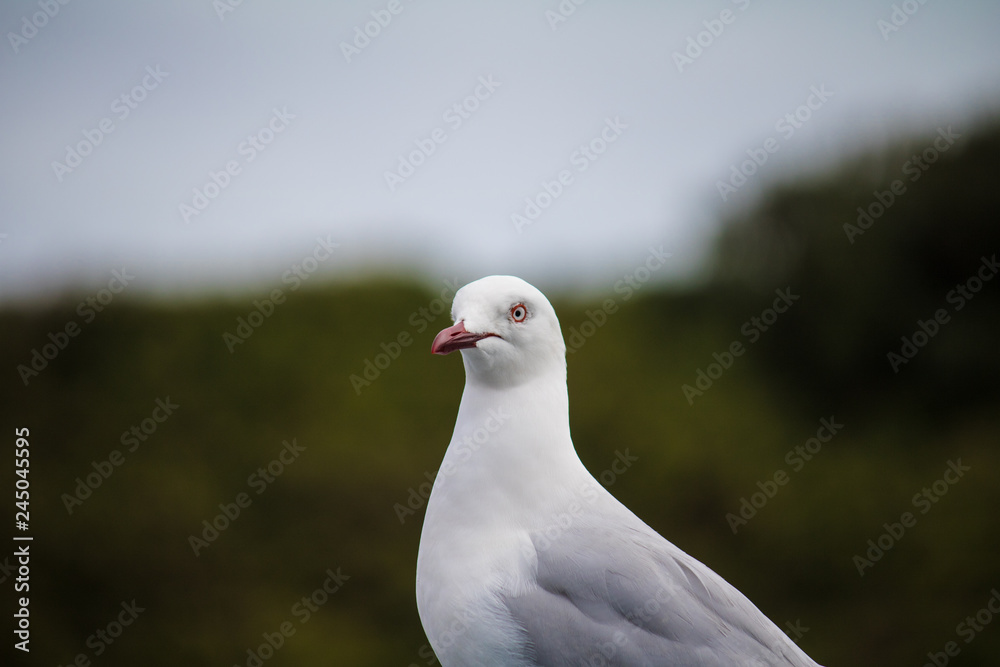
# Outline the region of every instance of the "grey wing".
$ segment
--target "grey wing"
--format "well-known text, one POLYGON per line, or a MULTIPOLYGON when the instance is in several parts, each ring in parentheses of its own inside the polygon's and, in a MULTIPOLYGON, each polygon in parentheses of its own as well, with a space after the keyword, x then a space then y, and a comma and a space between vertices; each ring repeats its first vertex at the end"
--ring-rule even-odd
POLYGON ((526 651, 537 666, 554 667, 601 665, 624 667, 686 665, 819 667, 732 585, 647 527, 629 512, 631 521, 617 523, 580 519, 552 542, 541 535, 531 536, 537 557, 537 585, 526 592, 505 597, 503 601, 523 632, 526 651))

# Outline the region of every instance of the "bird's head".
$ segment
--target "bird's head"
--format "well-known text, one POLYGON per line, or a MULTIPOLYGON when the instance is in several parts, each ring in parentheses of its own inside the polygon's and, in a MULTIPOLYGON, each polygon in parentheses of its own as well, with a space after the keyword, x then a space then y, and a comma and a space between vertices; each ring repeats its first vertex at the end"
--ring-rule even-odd
POLYGON ((462 350, 468 380, 493 386, 517 385, 542 373, 558 371, 565 373, 565 346, 556 313, 544 295, 529 283, 512 276, 488 276, 463 286, 455 295, 452 310, 454 325, 441 331, 433 340, 431 352, 444 355, 456 350, 462 350))

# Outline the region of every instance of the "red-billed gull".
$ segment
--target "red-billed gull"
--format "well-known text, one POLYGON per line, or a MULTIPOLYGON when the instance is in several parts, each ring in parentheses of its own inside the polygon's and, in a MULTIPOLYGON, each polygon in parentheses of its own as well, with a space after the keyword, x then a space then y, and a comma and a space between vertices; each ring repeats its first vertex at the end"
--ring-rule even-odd
POLYGON ((556 313, 542 292, 517 277, 490 276, 464 286, 455 295, 452 312, 455 324, 437 334, 431 349, 438 355, 461 349, 467 381, 453 434, 428 502, 418 554, 416 588, 419 617, 442 667, 504 666, 517 667, 724 665, 817 667, 815 663, 730 583, 653 531, 598 483, 579 460, 570 437, 565 346, 556 313))

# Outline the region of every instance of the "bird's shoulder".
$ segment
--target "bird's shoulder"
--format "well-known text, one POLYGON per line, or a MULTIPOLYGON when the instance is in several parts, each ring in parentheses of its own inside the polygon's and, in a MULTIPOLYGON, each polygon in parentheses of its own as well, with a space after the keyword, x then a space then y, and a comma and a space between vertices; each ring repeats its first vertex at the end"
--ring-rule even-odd
POLYGON ((603 510, 582 515, 555 530, 533 531, 527 536, 534 549, 534 587, 503 596, 503 602, 529 642, 541 665, 592 664, 627 665, 664 664, 665 658, 682 664, 771 665, 815 665, 744 596, 710 569, 652 530, 623 506, 607 504, 603 510))

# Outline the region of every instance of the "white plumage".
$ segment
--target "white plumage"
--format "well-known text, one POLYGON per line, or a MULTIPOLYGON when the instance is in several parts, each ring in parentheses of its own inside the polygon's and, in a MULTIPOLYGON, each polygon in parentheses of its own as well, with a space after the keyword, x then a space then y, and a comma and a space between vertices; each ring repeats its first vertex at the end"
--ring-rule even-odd
POLYGON ((676 665, 816 666, 816 664, 732 585, 656 533, 604 489, 580 462, 570 438, 564 342, 555 312, 543 294, 523 280, 508 276, 490 276, 464 286, 455 296, 452 312, 455 324, 437 335, 431 350, 439 355, 461 349, 466 371, 466 383, 454 432, 429 500, 419 548, 416 589, 419 617, 442 667, 534 667, 676 665))

